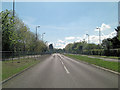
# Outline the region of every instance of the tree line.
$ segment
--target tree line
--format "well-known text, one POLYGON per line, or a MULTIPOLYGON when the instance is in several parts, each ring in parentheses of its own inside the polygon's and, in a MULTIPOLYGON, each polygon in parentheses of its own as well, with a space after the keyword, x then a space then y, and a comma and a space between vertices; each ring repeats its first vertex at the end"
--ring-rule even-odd
POLYGON ((72 43, 71 43, 67 45, 66 46, 63 50, 64 51, 67 53, 82 54, 98 55, 113 56, 120 56, 120 26, 116 27, 118 28, 115 28, 116 33, 117 32, 116 36, 112 37, 114 38, 109 38, 102 40, 102 42, 100 46, 99 44, 97 45, 93 43, 88 43, 85 41, 78 42, 72 43))
MULTIPOLYGON (((13 11, 11 10, 7 10, 0 12, 0 19, 1 23, 0 21, 1 25, 0 31, 2 34, 2 49, 3 53, 6 52, 11 52, 15 54, 15 53, 20 54, 22 52, 24 52, 24 55, 26 52, 26 54, 30 53, 28 54, 32 53, 30 54, 45 53, 48 49, 48 48, 45 42, 39 39, 38 36, 36 37, 35 33, 31 32, 29 27, 16 15, 13 17, 13 11)), ((10 56, 10 53, 9 54, 10 56)))

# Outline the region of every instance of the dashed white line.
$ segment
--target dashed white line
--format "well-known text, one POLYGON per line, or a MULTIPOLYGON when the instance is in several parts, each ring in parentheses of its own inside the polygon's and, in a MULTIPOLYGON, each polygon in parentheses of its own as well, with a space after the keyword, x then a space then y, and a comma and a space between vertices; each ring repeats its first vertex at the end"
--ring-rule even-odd
POLYGON ((59 59, 63 66, 67 74, 69 74, 70 73, 62 61, 61 58, 59 59))
POLYGON ((69 74, 70 73, 66 67, 65 66, 64 64, 64 69, 65 69, 67 74, 69 74))
POLYGON ((61 63, 64 65, 64 63, 62 61, 61 63))

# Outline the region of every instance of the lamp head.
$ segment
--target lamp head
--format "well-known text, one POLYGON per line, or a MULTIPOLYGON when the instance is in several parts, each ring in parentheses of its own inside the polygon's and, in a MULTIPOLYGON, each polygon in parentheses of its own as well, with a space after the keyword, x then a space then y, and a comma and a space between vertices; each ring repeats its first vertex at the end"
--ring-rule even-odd
POLYGON ((39 28, 41 26, 36 26, 39 28))
POLYGON ((96 29, 100 29, 98 26, 96 29))

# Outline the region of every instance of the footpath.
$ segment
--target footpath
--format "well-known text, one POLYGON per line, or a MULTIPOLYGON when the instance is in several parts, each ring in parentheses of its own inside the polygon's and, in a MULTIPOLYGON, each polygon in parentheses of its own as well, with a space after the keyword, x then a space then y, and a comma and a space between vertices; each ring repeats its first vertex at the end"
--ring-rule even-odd
POLYGON ((94 56, 84 55, 80 55, 82 56, 86 56, 90 58, 96 58, 101 59, 106 61, 119 62, 120 62, 120 60, 119 59, 115 59, 105 58, 98 56, 94 56))

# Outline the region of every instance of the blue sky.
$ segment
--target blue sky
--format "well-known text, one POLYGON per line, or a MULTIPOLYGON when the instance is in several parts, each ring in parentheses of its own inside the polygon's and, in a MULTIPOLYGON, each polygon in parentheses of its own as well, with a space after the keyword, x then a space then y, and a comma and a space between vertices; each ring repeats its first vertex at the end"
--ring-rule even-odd
MULTIPOLYGON (((86 34, 89 34, 90 36, 90 43, 94 43, 98 44, 98 31, 94 29, 97 27, 101 27, 102 36, 102 40, 103 39, 110 37, 113 37, 115 34, 114 28, 117 27, 118 23, 118 3, 116 2, 16 2, 15 5, 15 10, 18 16, 29 26, 31 31, 35 33, 35 27, 38 25, 42 26, 38 29, 38 32, 40 35, 45 32, 44 39, 46 41, 48 41, 48 44, 53 43, 55 48, 64 48, 68 43, 77 42, 84 39, 87 41, 87 37, 86 34)), ((11 10, 12 8, 12 2, 6 2, 2 3, 2 8, 3 10, 7 9, 11 10)))

